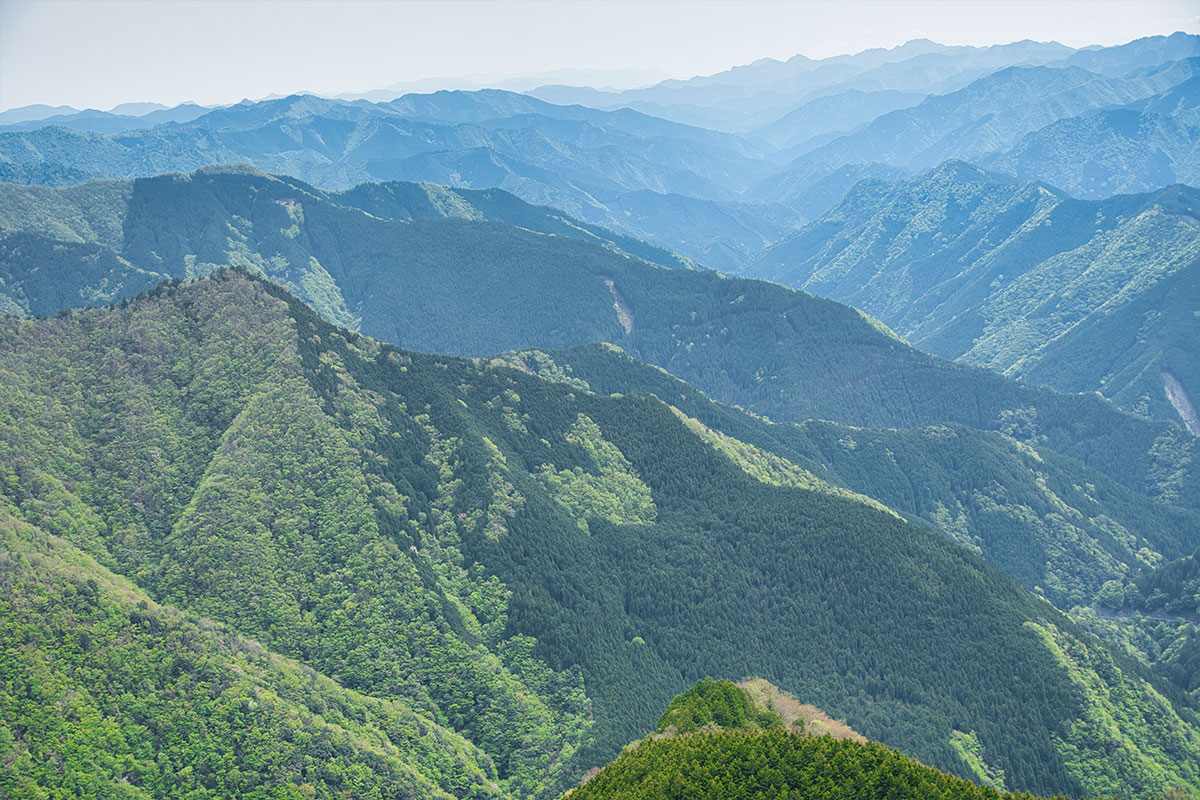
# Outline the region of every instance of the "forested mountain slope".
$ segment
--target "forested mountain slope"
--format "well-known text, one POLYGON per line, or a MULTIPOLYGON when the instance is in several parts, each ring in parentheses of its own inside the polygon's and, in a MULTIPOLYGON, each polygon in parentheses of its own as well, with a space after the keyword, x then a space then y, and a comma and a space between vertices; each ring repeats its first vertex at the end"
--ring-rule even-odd
POLYGON ((949 162, 919 179, 894 183, 862 182, 832 211, 791 238, 771 248, 746 269, 746 274, 775 280, 863 308, 925 350, 1068 391, 1099 391, 1125 408, 1166 419, 1181 418, 1164 391, 1165 375, 1172 375, 1187 392, 1200 392, 1200 357, 1193 343, 1200 339, 1200 320, 1193 312, 1200 307, 1200 190, 1178 185, 1147 195, 1120 196, 1101 201, 1074 200, 1042 184, 1014 182, 960 162, 949 162))
POLYGON ((1071 615, 1083 625, 1100 635, 1121 645, 1152 666, 1153 670, 1195 696, 1200 696, 1200 550, 1190 556, 1164 564, 1131 580, 1111 580, 1097 594, 1093 606, 1074 610, 1071 615))
POLYGON ((404 701, 378 699, 345 689, 328 678, 197 614, 155 603, 143 589, 108 570, 67 540, 22 521, 11 494, 19 484, 10 476, 0 510, 0 792, 11 799, 54 797, 169 798, 175 797, 336 798, 348 793, 390 798, 502 797, 493 761, 475 746, 404 701))
POLYGON ((987 167, 1028 180, 1046 181, 1080 198, 1099 199, 1123 193, 1152 191, 1175 183, 1200 184, 1200 160, 1195 143, 1200 139, 1200 79, 1194 77, 1160 94, 1122 107, 1060 120, 1023 137, 1009 152, 983 161, 987 167))
MULTIPOLYGON (((1145 489, 1170 502, 1187 502, 1187 446, 1095 402, 1029 391, 987 375, 940 366, 902 396, 939 400, 914 423, 889 389, 851 402, 829 403, 850 379, 908 383, 908 367, 938 363, 907 349, 851 311, 764 284, 693 274, 681 281, 622 255, 617 246, 652 255, 660 252, 573 222, 499 192, 474 192, 411 184, 366 185, 338 195, 252 173, 209 173, 129 184, 99 183, 63 190, 9 186, 4 224, 77 241, 35 248, 36 233, 11 234, 4 269, 27 277, 7 285, 31 298, 38 313, 57 314, 76 283, 76 300, 118 297, 169 275, 206 273, 214 264, 253 263, 302 294, 332 319, 363 319, 362 328, 425 349, 482 354, 533 343, 551 347, 608 338, 687 375, 723 399, 745 403, 746 389, 761 390, 758 374, 781 370, 796 401, 784 406, 767 393, 771 416, 800 420, 812 416, 889 425, 938 424, 926 431, 851 431, 834 424, 806 423, 804 436, 780 446, 782 426, 751 441, 937 528, 973 549, 1030 589, 1037 587, 1062 609, 1087 602, 1104 581, 1133 576, 1146 565, 1188 554, 1195 546, 1195 517, 1138 495, 1145 489), (937 397, 942 379, 982 398, 1002 391, 992 417, 963 416, 979 404, 957 407, 937 397), (90 266, 80 239, 108 243, 149 270, 137 270, 109 249, 98 250, 121 269, 75 275, 64 266, 90 266), (1055 456, 1049 444, 1090 460, 1132 491, 1055 456), (465 221, 466 228, 417 230, 406 221, 440 221, 443 214, 465 221), (940 427, 946 418, 993 429, 1025 443, 960 427, 940 427), (510 227, 480 224, 494 218, 557 235, 539 238, 510 227), (793 309, 788 326, 777 330, 772 306, 793 309), (741 375, 706 363, 706 351, 746 372, 741 375), (612 290, 619 292, 632 332, 625 332, 612 290), (44 296, 24 287, 36 278, 50 292, 44 296), (573 235, 604 246, 576 246, 564 238, 573 235), (665 331, 676 337, 673 349, 658 346, 665 331), (332 257, 337 273, 325 277, 332 257)), ((668 378, 630 363, 612 377, 600 366, 598 392, 669 391, 644 380, 668 378)), ((674 404, 718 431, 735 425, 675 400, 674 404)))
MULTIPOLYGON (((527 797, 609 759, 649 727, 667 700, 701 675, 763 675, 870 736, 961 775, 976 774, 955 742, 974 736, 980 758, 1016 788, 1075 793, 1112 790, 1143 796, 1200 784, 1200 733, 1190 701, 1164 699, 1134 662, 1117 660, 1065 618, 953 542, 844 492, 761 482, 651 396, 606 396, 484 363, 404 352, 335 328, 270 284, 226 272, 186 286, 167 286, 117 309, 75 312, 53 320, 5 319, 0 348, 4 392, 2 492, 17 535, 28 542, 41 527, 139 584, 155 600, 210 617, 373 698, 409 704, 466 737, 492 759, 501 791, 527 797)), ((28 638, 6 624, 5 643, 48 655, 69 644, 54 636, 28 638)), ((127 699, 117 700, 118 731, 137 723, 127 699)), ((4 595, 19 610, 37 588, 4 595)))
MULTIPOLYGON (((215 619, 353 688, 415 710, 463 733, 487 753, 474 755, 511 795, 528 796, 559 772, 588 729, 586 701, 578 673, 551 671, 528 655, 531 642, 497 631, 488 639, 480 621, 450 586, 447 563, 440 577, 430 558, 410 557, 402 530, 408 503, 391 484, 367 473, 356 439, 322 406, 301 365, 296 328, 284 304, 244 278, 214 280, 123 311, 104 311, 51 323, 6 322, 3 335, 4 413, 1 436, 5 506, 22 521, 69 541, 105 566, 136 580, 155 600, 215 619)), ((10 626, 6 643, 36 660, 56 662, 75 640, 57 638, 64 621, 36 616, 41 600, 17 597, 15 610, 33 603, 33 639, 10 626)), ((172 704, 140 711, 118 693, 114 724, 123 736, 139 742, 138 758, 155 763, 168 743, 145 738, 136 725, 167 725, 172 704)), ((430 731, 440 771, 460 797, 474 790, 459 781, 479 769, 453 766, 454 736, 441 746, 430 731)), ((476 607, 503 614, 486 583, 477 587, 476 607)), ((144 663, 170 656, 138 642, 131 644, 131 655, 144 663)), ((96 675, 78 674, 64 687, 95 690, 96 675)), ((25 705, 6 709, 5 718, 24 725, 25 705)), ((257 750, 250 748, 230 765, 252 766, 257 750)), ((171 683, 151 684, 170 698, 171 683)), ((266 676, 268 684, 294 677, 266 676)))
MULTIPOLYGON (((499 223, 462 219, 386 220, 348 206, 301 183, 255 173, 206 171, 190 176, 169 175, 135 182, 123 218, 120 257, 144 272, 187 278, 226 265, 244 265, 291 289, 329 320, 410 348, 479 356, 528 347, 559 348, 600 341, 615 342, 642 360, 663 367, 720 400, 781 420, 822 419, 869 427, 911 427, 948 422, 1007 432, 1086 462, 1128 486, 1172 502, 1194 503, 1200 495, 1200 466, 1190 455, 1197 442, 1179 427, 1124 415, 1097 397, 1065 395, 1016 383, 981 369, 957 365, 923 354, 853 309, 762 281, 728 278, 713 272, 662 269, 589 241, 546 235, 499 223)), ((35 257, 21 267, 26 275, 38 264, 35 257)))
POLYGON ((904 515, 936 529, 980 555, 1026 587, 1042 593, 1064 611, 1089 602, 1107 580, 1131 581, 1151 566, 1188 553, 1200 543, 1200 514, 1155 502, 1078 463, 1043 448, 1030 447, 1000 432, 985 432, 958 425, 939 425, 907 430, 861 428, 820 421, 799 424, 772 423, 714 402, 691 386, 612 347, 600 344, 551 353, 536 351, 504 354, 498 361, 551 379, 572 383, 601 394, 617 392, 650 394, 669 404, 714 446, 769 482, 816 484, 823 481, 868 496, 904 515))

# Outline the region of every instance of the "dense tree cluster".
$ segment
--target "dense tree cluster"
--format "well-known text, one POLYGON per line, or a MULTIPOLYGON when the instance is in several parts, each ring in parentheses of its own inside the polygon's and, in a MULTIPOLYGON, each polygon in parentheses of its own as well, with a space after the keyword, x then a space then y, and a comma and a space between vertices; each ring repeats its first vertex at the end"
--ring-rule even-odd
POLYGON ((1025 793, 1012 794, 980 786, 923 765, 874 742, 807 735, 799 729, 786 730, 775 712, 757 706, 746 692, 731 682, 703 679, 672 701, 660 720, 659 733, 630 745, 611 763, 564 795, 564 800, 630 800, 668 798, 785 798, 789 800, 846 800, 966 798, 973 800, 1034 799, 1025 793))

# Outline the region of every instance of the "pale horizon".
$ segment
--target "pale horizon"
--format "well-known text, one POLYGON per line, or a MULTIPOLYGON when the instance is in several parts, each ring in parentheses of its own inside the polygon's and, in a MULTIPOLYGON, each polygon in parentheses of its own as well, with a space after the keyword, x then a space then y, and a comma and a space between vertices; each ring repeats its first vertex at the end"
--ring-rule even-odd
POLYGON ((985 46, 1023 40, 1056 41, 1070 47, 1109 46, 1148 36, 1200 32, 1194 0, 1092 0, 950 2, 935 0, 903 4, 878 0, 787 2, 614 2, 526 0, 503 4, 478 0, 324 3, 317 0, 180 0, 156 4, 147 0, 0 0, 0 111, 35 104, 104 109, 131 102, 222 104, 304 92, 328 96, 362 93, 399 83, 527 76, 563 70, 640 70, 675 79, 706 75, 766 58, 784 61, 798 54, 817 59, 875 48, 892 48, 921 37, 946 45, 985 46))

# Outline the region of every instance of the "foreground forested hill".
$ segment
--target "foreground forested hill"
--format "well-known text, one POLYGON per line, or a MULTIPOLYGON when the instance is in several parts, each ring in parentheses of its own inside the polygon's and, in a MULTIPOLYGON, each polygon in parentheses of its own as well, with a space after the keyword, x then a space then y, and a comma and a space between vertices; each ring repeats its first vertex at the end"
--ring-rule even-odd
POLYGON ((874 800, 881 797, 917 800, 936 798, 976 800, 1034 800, 1030 795, 1003 792, 1003 774, 983 775, 987 788, 933 770, 880 745, 857 738, 819 735, 802 722, 782 718, 773 700, 791 701, 768 683, 758 681, 754 686, 770 693, 764 698, 730 682, 704 679, 674 699, 659 721, 658 732, 627 747, 617 759, 564 796, 564 800, 635 800, 668 797, 735 797, 753 800, 785 796, 799 800, 874 800))
MULTIPOLYGON (((1010 789, 1144 795, 1200 785, 1200 733, 1192 700, 1171 695, 1137 662, 1114 655, 1056 611, 956 544, 870 501, 828 485, 767 481, 653 396, 608 396, 488 363, 402 351, 329 325, 275 286, 223 272, 193 284, 164 287, 121 308, 75 312, 50 321, 7 318, 0 338, 2 483, 6 524, 3 647, 39 670, 0 698, 7 752, 24 766, 64 750, 63 717, 99 713, 140 764, 182 758, 172 735, 174 698, 205 690, 216 714, 250 713, 251 730, 285 730, 291 702, 348 731, 340 761, 364 794, 390 785, 384 771, 409 769, 457 797, 489 792, 526 797, 564 787, 647 730, 669 698, 702 675, 763 675, 876 739, 959 775, 977 775, 978 764, 961 756, 964 736, 986 769, 1003 770, 1010 789), (224 632, 253 638, 275 655, 240 679, 288 686, 289 658, 337 682, 317 678, 327 710, 302 686, 244 703, 214 687, 227 661, 253 644, 220 645, 224 632), (93 685, 118 666, 113 631, 157 624, 169 637, 123 639, 119 664, 172 663, 104 696, 93 685), (384 743, 404 741, 406 707, 418 736, 433 735, 424 762, 384 743), (480 781, 463 788, 441 765, 460 757, 480 781), (62 577, 59 561, 81 564, 97 585, 62 577), (73 712, 44 698, 94 697, 73 712), (190 650, 176 657, 175 629, 190 650), (275 708, 285 719, 254 717, 275 708)), ((255 747, 203 757, 251 787, 269 784, 287 762, 288 781, 324 793, 348 786, 335 774, 304 772, 308 742, 264 764, 255 747)), ((86 765, 103 764, 96 779, 120 787, 134 774, 99 741, 73 739, 80 756, 31 779, 69 792, 86 765)), ((192 776, 200 796, 223 793, 208 772, 192 776)), ((207 703, 192 703, 194 725, 214 726, 207 703)), ((145 779, 145 794, 169 797, 173 790, 145 779)), ((28 772, 6 759, 9 785, 28 772)))
POLYGON ((106 569, 67 540, 25 523, 6 496, 0 509, 0 747, 0 793, 9 798, 113 797, 118 798, 232 797, 331 798, 350 794, 386 798, 502 797, 493 760, 475 746, 404 701, 380 699, 349 690, 311 669, 194 613, 155 603, 143 589, 106 569))

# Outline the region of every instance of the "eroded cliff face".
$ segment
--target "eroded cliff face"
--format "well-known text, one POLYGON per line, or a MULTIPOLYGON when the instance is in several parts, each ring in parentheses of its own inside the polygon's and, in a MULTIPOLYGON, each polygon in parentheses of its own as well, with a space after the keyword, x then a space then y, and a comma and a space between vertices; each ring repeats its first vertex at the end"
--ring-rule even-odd
POLYGON ((1178 413, 1189 432, 1196 436, 1200 436, 1200 419, 1185 388, 1175 375, 1165 369, 1162 373, 1165 394, 1168 400, 1178 413))

